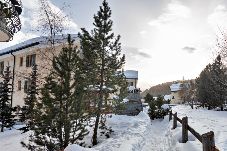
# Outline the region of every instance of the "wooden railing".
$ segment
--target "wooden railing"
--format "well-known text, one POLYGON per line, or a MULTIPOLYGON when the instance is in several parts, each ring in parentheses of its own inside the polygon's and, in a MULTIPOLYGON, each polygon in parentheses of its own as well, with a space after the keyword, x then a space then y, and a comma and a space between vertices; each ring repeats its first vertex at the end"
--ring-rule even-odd
POLYGON ((177 118, 177 111, 174 115, 171 110, 169 113, 169 121, 172 120, 172 116, 173 118, 173 128, 171 129, 175 129, 177 126, 177 121, 179 121, 182 125, 182 143, 186 143, 188 140, 188 131, 189 131, 201 142, 203 147, 203 151, 220 151, 216 148, 214 138, 214 132, 212 131, 206 133, 201 135, 197 132, 190 126, 188 124, 188 117, 183 117, 181 120, 178 116, 177 118))

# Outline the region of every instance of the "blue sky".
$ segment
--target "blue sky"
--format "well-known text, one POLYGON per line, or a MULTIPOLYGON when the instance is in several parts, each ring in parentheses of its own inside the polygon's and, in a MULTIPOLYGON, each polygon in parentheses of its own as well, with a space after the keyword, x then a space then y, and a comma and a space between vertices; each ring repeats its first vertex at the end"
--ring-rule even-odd
MULTIPOLYGON (((139 85, 143 90, 153 85, 164 82, 182 79, 182 78, 189 79, 197 77, 203 68, 212 60, 215 49, 216 40, 221 31, 225 31, 227 24, 227 2, 224 0, 108 0, 113 13, 112 18, 114 22, 114 32, 121 35, 122 50, 126 55, 126 62, 125 69, 134 69, 139 71, 139 85)), ((71 26, 68 28, 74 33, 78 33, 83 26, 89 30, 92 28, 93 16, 98 10, 102 2, 101 0, 49 0, 50 4, 55 10, 60 11, 70 19, 71 26), (65 9, 61 9, 66 5, 65 9)), ((21 16, 22 26, 21 31, 15 34, 13 41, 6 43, 1 43, 0 48, 4 48, 11 45, 21 42, 32 37, 40 36, 32 31, 36 23, 37 17, 38 0, 22 0, 23 6, 23 12, 21 16)))

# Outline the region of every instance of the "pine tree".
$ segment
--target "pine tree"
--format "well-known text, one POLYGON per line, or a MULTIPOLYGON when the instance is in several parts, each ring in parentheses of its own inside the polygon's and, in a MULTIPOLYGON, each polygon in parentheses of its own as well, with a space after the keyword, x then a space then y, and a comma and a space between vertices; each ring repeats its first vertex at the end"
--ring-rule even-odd
POLYGON ((152 101, 154 101, 154 99, 153 95, 152 95, 148 93, 147 93, 145 97, 144 98, 146 103, 148 103, 152 101))
POLYGON ((214 106, 212 99, 212 94, 214 94, 213 84, 214 86, 214 84, 211 79, 211 75, 212 65, 210 64, 208 64, 205 68, 200 74, 200 75, 196 80, 196 93, 197 99, 201 102, 203 107, 207 106, 209 110, 210 109, 214 106))
POLYGON ((214 84, 214 92, 216 92, 212 94, 213 96, 213 101, 215 101, 217 105, 221 107, 221 110, 223 110, 223 105, 225 100, 227 89, 226 85, 225 87, 225 82, 226 78, 224 66, 222 62, 221 56, 219 55, 218 55, 215 60, 213 64, 212 65, 211 75, 211 79, 214 84))
POLYGON ((25 106, 22 110, 22 116, 21 114, 22 120, 26 121, 26 126, 19 129, 20 130, 24 131, 22 132, 24 133, 28 131, 30 130, 28 129, 32 129, 34 118, 36 113, 35 106, 36 106, 38 102, 37 101, 38 92, 37 77, 37 65, 35 65, 32 67, 32 71, 30 75, 29 82, 30 83, 28 88, 27 93, 26 91, 27 97, 25 99, 25 106))
POLYGON ((197 91, 197 98, 201 101, 203 106, 208 106, 208 109, 216 108, 217 107, 221 107, 221 110, 223 110, 223 105, 226 98, 225 99, 227 90, 226 92, 225 82, 226 78, 225 69, 223 64, 221 60, 221 56, 219 55, 218 55, 215 60, 212 64, 208 64, 204 70, 201 73, 199 77, 196 81, 197 91))
POLYGON ((111 10, 106 0, 104 0, 100 9, 96 15, 94 15, 94 28, 91 32, 91 35, 85 28, 81 29, 83 34, 79 34, 81 41, 81 48, 83 53, 84 69, 87 75, 88 75, 87 79, 93 87, 97 87, 97 94, 94 95, 93 100, 94 106, 98 108, 95 109, 95 115, 96 119, 95 120, 94 131, 92 141, 93 145, 96 145, 98 142, 97 137, 97 133, 100 122, 101 115, 103 114, 102 110, 103 106, 107 100, 106 99, 109 94, 117 91, 117 86, 120 80, 115 80, 118 78, 117 71, 122 72, 118 70, 120 70, 125 62, 125 57, 121 55, 121 47, 120 38, 119 34, 115 39, 114 33, 112 31, 113 20, 110 20, 111 14, 111 10), (111 89, 113 91, 106 91, 111 89))
POLYGON ((14 116, 12 114, 13 108, 12 108, 10 103, 11 99, 10 97, 12 92, 12 84, 10 83, 12 78, 10 75, 10 67, 8 66, 4 72, 3 79, 3 83, 1 84, 0 91, 0 112, 1 128, 1 132, 5 131, 4 130, 4 127, 9 128, 13 126, 14 124, 14 119, 13 121, 14 116))
POLYGON ((159 95, 156 102, 158 109, 161 109, 161 107, 163 104, 163 97, 160 95, 159 95))
POLYGON ((70 34, 68 37, 68 46, 63 48, 59 55, 53 59, 53 69, 50 74, 50 75, 46 77, 46 82, 41 90, 41 95, 40 102, 37 106, 37 108, 40 112, 35 117, 32 129, 35 135, 30 138, 30 144, 24 144, 26 147, 32 150, 36 149, 59 150, 63 150, 70 144, 78 143, 81 145, 83 144, 82 139, 87 134, 87 130, 85 128, 85 124, 86 117, 84 113, 84 106, 83 102, 84 96, 84 82, 85 80, 80 68, 81 61, 79 57, 79 52, 77 48, 73 47, 73 42, 71 39, 70 34), (36 144, 37 145, 32 145, 32 142, 36 144))

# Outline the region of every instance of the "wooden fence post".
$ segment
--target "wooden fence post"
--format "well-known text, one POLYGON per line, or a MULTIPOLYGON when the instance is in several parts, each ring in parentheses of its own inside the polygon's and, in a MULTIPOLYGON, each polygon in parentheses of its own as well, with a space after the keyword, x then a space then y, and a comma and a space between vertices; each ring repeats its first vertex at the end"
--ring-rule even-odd
POLYGON ((170 110, 169 113, 169 121, 172 120, 172 110, 170 110))
POLYGON ((174 130, 177 126, 177 111, 174 115, 173 113, 173 128, 174 130))
POLYGON ((215 145, 214 136, 214 132, 212 131, 209 132, 202 135, 202 139, 203 151, 215 151, 215 145))
POLYGON ((188 125, 188 117, 186 116, 187 117, 183 117, 182 120, 182 143, 186 143, 188 140, 188 127, 187 129, 188 125))

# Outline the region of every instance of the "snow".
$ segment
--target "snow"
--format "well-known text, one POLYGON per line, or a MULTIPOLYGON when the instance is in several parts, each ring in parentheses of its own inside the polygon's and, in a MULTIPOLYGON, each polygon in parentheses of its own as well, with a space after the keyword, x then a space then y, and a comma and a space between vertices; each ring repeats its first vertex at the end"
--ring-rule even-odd
POLYGON ((76 144, 74 144, 69 146, 63 151, 98 151, 94 149, 86 148, 82 147, 76 144))
POLYGON ((122 102, 125 103, 129 102, 129 99, 125 98, 125 100, 124 98, 122 102))
POLYGON ((137 89, 133 86, 129 86, 128 89, 130 91, 137 89))
POLYGON ((168 104, 163 104, 161 107, 164 109, 169 109, 170 107, 170 105, 168 104))
POLYGON ((21 131, 17 130, 17 129, 21 127, 21 125, 19 126, 17 125, 13 127, 12 130, 5 130, 4 132, 0 132, 0 150, 3 151, 27 151, 27 149, 22 147, 22 144, 21 146, 20 142, 27 139, 29 135, 29 133, 21 134, 21 131))
MULTIPOLYGON (((41 44, 47 44, 48 38, 49 37, 43 36, 34 38, 28 40, 15 45, 9 47, 4 49, 0 50, 0 54, 4 53, 5 52, 9 52, 9 51, 24 47, 25 46, 30 45, 34 43, 39 42, 41 44)), ((67 35, 56 35, 55 38, 55 42, 59 42, 66 41, 67 37, 67 35)), ((70 36, 74 39, 78 38, 79 37, 75 34, 73 34, 70 36)))
POLYGON ((175 92, 181 90, 181 87, 182 83, 175 83, 170 86, 171 92, 175 92))
MULTIPOLYGON (((181 117, 187 116, 188 118, 188 124, 198 132, 201 134, 202 134, 206 133, 210 131, 214 131, 215 139, 215 144, 219 150, 227 150, 227 112, 225 111, 214 111, 201 108, 197 109, 191 109, 190 106, 180 105, 181 106, 176 106, 172 108, 173 110, 173 112, 177 112, 178 116, 178 117, 183 118, 181 117)), ((197 149, 201 151, 201 143, 197 140, 195 140, 195 144, 194 142, 193 145, 199 145, 200 147, 197 149)), ((181 130, 180 126, 178 129, 179 130, 181 130)))
POLYGON ((165 101, 170 100, 171 100, 171 95, 164 95, 164 100, 167 100, 165 101))
MULTIPOLYGON (((148 108, 144 108, 143 112, 136 116, 116 115, 112 115, 112 118, 107 118, 107 125, 112 127, 114 131, 108 139, 99 139, 100 143, 92 148, 85 148, 74 144, 67 147, 64 151, 202 151, 202 145, 189 131, 189 141, 186 143, 181 143, 181 138, 182 128, 180 123, 177 124, 177 128, 173 130, 172 127, 173 121, 169 121, 167 115, 164 119, 160 119, 151 121, 147 113, 148 108)), ((215 144, 219 150, 227 150, 227 111, 213 111, 200 108, 198 109, 191 109, 190 106, 182 105, 177 105, 172 107, 173 112, 177 112, 179 119, 187 115, 189 125, 196 130, 199 134, 203 134, 210 131, 214 131, 215 137, 215 144)), ((20 141, 28 139, 28 134, 23 134, 14 127, 12 130, 7 130, 0 134, 0 150, 7 151, 22 151, 27 150, 20 145, 20 141)))
POLYGON ((132 70, 128 70, 124 71, 124 73, 125 77, 126 75, 126 79, 138 79, 138 71, 132 70))

